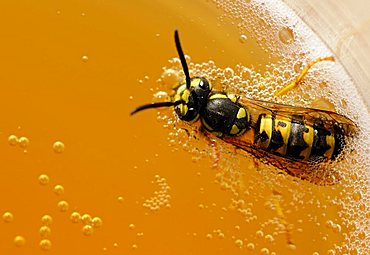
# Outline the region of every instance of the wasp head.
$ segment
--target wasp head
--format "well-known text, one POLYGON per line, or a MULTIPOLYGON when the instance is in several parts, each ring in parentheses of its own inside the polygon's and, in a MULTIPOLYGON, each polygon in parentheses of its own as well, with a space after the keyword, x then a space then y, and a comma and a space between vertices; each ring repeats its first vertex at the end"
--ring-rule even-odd
POLYGON ((177 29, 175 32, 175 43, 186 79, 184 84, 180 84, 179 86, 175 88, 175 94, 170 102, 165 102, 155 103, 143 105, 134 109, 131 114, 147 109, 153 108, 174 106, 177 116, 182 120, 192 122, 197 120, 202 107, 206 104, 207 100, 212 88, 208 80, 202 77, 196 77, 190 78, 188 67, 180 42, 180 41, 177 29))
POLYGON ((175 106, 175 111, 177 115, 181 120, 186 121, 192 122, 197 120, 200 112, 203 106, 204 106, 211 91, 211 85, 208 80, 202 77, 195 77, 191 79, 189 89, 185 83, 181 85, 176 89, 176 93, 172 101, 180 101, 181 103, 175 106))

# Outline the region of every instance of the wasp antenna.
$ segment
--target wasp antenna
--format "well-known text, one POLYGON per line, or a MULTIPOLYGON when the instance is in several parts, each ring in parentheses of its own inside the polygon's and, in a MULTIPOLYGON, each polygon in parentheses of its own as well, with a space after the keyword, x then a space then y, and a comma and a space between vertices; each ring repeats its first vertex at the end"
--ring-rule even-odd
POLYGON ((136 108, 131 111, 130 115, 132 115, 140 111, 147 109, 153 108, 166 107, 175 106, 183 102, 180 99, 179 101, 169 102, 165 102, 151 103, 140 106, 136 108))
POLYGON ((179 37, 178 30, 175 30, 175 35, 174 33, 175 38, 175 42, 178 54, 179 54, 179 58, 180 58, 183 69, 186 79, 186 86, 189 90, 190 86, 190 78, 188 66, 186 61, 185 56, 182 49, 179 37))

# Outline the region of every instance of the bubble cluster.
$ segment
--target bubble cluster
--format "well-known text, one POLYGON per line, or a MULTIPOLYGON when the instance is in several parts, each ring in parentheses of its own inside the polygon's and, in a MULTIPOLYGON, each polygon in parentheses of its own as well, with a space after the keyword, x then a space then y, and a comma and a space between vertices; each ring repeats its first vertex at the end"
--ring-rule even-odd
POLYGON ((152 182, 155 183, 159 188, 159 190, 155 191, 152 197, 149 198, 144 201, 143 205, 144 207, 154 211, 158 210, 163 207, 169 208, 171 206, 170 203, 170 199, 171 197, 169 193, 171 187, 167 184, 167 180, 165 178, 158 176, 160 175, 155 175, 155 180, 152 182))
MULTIPOLYGON (((297 88, 280 97, 275 97, 274 93, 295 79, 307 64, 319 57, 334 55, 285 5, 275 0, 267 1, 233 1, 211 0, 224 13, 219 20, 238 20, 239 38, 234 38, 244 44, 253 40, 268 54, 270 63, 259 69, 239 64, 222 68, 211 60, 200 63, 194 63, 186 56, 191 76, 199 76, 207 78, 212 84, 215 91, 223 91, 252 99, 303 107, 333 111, 344 115, 357 122, 359 129, 358 137, 347 141, 343 158, 328 165, 340 176, 340 182, 332 186, 321 186, 310 184, 287 175, 268 165, 268 160, 263 158, 257 162, 252 157, 239 157, 230 146, 220 143, 222 157, 216 177, 216 181, 222 189, 232 193, 229 210, 234 210, 240 214, 246 223, 258 226, 250 240, 242 240, 247 249, 264 254, 276 254, 268 247, 260 247, 260 243, 273 244, 282 240, 288 243, 291 250, 299 250, 301 243, 290 243, 291 237, 314 233, 323 242, 332 241, 333 245, 324 254, 370 254, 370 250, 365 244, 369 242, 369 226, 370 212, 368 207, 370 196, 366 186, 369 182, 368 170, 370 166, 368 157, 370 140, 370 122, 367 111, 361 103, 352 82, 338 62, 321 62, 312 67, 297 88), (265 204, 266 214, 257 211, 257 204, 265 204), (297 214, 300 219, 294 219, 297 214), (331 239, 344 241, 336 242, 331 239)), ((169 140, 176 151, 179 147, 191 152, 192 160, 197 161, 212 154, 212 150, 196 128, 179 121, 172 112, 159 110, 158 117, 169 130, 169 140)), ((184 82, 184 76, 179 59, 175 58, 170 60, 159 82, 159 94, 167 96, 172 85, 184 82)), ((149 208, 159 208, 152 205, 150 200, 143 203, 149 208)), ((207 239, 212 239, 218 233, 206 234, 207 239)), ((313 246, 310 254, 320 253, 313 246)), ((200 204, 198 208, 206 208, 205 204, 200 204)), ((331 178, 323 174, 322 178, 331 178)))
POLYGON ((82 214, 82 215, 78 212, 77 211, 73 211, 70 215, 70 219, 72 223, 77 224, 81 224, 83 225, 81 230, 84 236, 89 236, 93 235, 95 231, 94 229, 98 229, 102 227, 103 223, 102 219, 101 218, 96 216, 92 217, 90 214, 86 213, 82 214))
POLYGON ((18 145, 18 146, 24 150, 24 152, 27 152, 27 150, 26 150, 30 142, 28 138, 23 136, 18 138, 16 135, 9 135, 8 140, 9 145, 14 146, 18 145))
POLYGON ((39 230, 40 237, 42 238, 39 243, 39 246, 41 250, 47 251, 51 249, 52 244, 50 239, 49 239, 51 235, 51 226, 53 222, 53 218, 50 215, 46 214, 41 217, 41 226, 39 230))

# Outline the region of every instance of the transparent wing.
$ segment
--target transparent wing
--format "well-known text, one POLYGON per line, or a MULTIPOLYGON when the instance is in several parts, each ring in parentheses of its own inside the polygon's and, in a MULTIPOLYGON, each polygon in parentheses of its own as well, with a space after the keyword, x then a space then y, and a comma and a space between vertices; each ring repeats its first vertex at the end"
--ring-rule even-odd
POLYGON ((308 181, 314 184, 322 186, 326 186, 333 185, 340 181, 342 178, 340 174, 335 167, 334 167, 328 162, 320 162, 294 161, 290 159, 278 156, 268 152, 256 148, 251 144, 245 141, 239 137, 225 137, 220 138, 228 143, 233 145, 242 150, 250 154, 257 160, 264 164, 268 164, 273 166, 277 168, 277 169, 302 180, 308 181))
POLYGON ((277 103, 274 103, 261 100, 256 100, 244 97, 240 97, 238 101, 241 105, 245 106, 261 112, 262 113, 266 112, 273 113, 290 118, 294 115, 299 115, 303 116, 305 123, 312 125, 319 120, 321 121, 323 126, 328 129, 332 128, 336 124, 340 126, 343 130, 345 135, 351 135, 356 134, 357 130, 356 124, 350 119, 345 116, 336 113, 331 111, 317 109, 311 108, 300 107, 277 103))

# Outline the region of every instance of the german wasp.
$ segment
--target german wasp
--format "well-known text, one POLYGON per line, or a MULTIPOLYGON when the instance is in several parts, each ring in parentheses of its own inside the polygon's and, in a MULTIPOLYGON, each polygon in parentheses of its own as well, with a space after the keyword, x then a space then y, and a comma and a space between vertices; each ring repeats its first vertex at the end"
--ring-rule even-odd
MULTIPOLYGON (((347 139, 356 133, 356 125, 349 118, 331 111, 293 106, 248 98, 234 95, 219 91, 213 91, 211 82, 203 77, 190 77, 188 66, 180 42, 178 31, 175 31, 175 43, 185 76, 185 81, 174 88, 174 94, 170 101, 147 104, 137 107, 132 111, 131 115, 146 109, 173 106, 176 114, 180 120, 190 123, 200 122, 201 129, 206 136, 214 136, 250 154, 261 161, 272 165, 295 177, 308 180, 314 183, 326 185, 335 183, 336 179, 328 178, 327 172, 320 172, 328 165, 340 156, 346 144, 347 139)), ((326 60, 334 61, 333 57, 320 58, 310 63, 295 80, 276 93, 277 96, 286 93, 298 85, 313 64, 326 60)))

